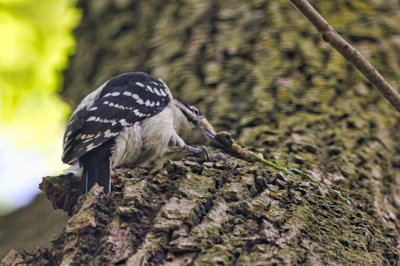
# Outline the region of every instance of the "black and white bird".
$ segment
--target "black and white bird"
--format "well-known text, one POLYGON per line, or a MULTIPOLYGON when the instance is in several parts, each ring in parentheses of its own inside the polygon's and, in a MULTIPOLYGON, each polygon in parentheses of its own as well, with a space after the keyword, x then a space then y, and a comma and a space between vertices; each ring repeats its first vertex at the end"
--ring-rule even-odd
MULTIPOLYGON (((111 180, 110 173, 111 169, 122 166, 133 167, 141 165, 155 158, 160 157, 172 150, 180 149, 199 154, 200 149, 190 146, 198 144, 205 145, 215 134, 214 129, 200 111, 195 107, 174 99, 167 85, 160 79, 156 79, 142 72, 131 72, 114 77, 84 98, 73 113, 67 125, 64 138, 62 161, 81 171, 81 193, 87 193, 96 182, 103 187, 106 193, 111 192, 111 180)), ((223 154, 219 154, 219 158, 223 158, 223 154)))

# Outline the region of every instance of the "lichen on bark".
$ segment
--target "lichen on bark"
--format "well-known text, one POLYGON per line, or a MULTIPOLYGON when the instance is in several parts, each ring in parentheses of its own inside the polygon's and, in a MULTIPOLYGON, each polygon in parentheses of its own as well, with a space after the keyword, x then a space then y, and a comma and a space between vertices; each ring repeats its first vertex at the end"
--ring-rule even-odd
MULTIPOLYGON (((36 251, 10 252, 5 261, 21 260, 25 263, 128 264, 207 265, 212 264, 232 265, 297 264, 396 264, 399 260, 400 155, 399 142, 400 117, 357 71, 323 41, 304 18, 286 0, 218 1, 106 1, 82 0, 83 19, 75 34, 79 45, 65 76, 62 95, 74 107, 80 98, 112 76, 124 72, 141 70, 162 78, 178 98, 200 107, 217 129, 229 131, 240 144, 262 154, 265 158, 278 164, 307 172, 324 186, 266 168, 257 163, 248 163, 232 159, 229 164, 191 160, 169 161, 160 168, 119 169, 113 184, 113 193, 109 196, 93 191, 79 199, 77 205, 71 209, 74 195, 46 191, 51 199, 58 199, 56 206, 69 210, 72 215, 63 233, 54 238, 52 247, 36 251), (353 204, 343 204, 327 186, 338 188, 353 204), (85 219, 75 218, 86 201, 85 219), (71 226, 73 221, 87 221, 81 226, 71 226)), ((363 53, 396 88, 400 85, 399 5, 392 1, 343 1, 321 1, 312 3, 332 25, 341 34, 363 53)), ((60 176, 61 181, 46 179, 48 187, 74 187, 74 179, 60 176)))

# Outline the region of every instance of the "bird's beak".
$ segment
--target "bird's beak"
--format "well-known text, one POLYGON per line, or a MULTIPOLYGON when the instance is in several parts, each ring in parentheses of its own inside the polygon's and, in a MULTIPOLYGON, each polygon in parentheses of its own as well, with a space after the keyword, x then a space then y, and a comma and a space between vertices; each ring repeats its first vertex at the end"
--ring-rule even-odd
POLYGON ((211 125, 206 118, 202 118, 199 122, 200 122, 200 124, 205 131, 205 132, 209 138, 214 139, 215 137, 216 132, 215 131, 211 125))

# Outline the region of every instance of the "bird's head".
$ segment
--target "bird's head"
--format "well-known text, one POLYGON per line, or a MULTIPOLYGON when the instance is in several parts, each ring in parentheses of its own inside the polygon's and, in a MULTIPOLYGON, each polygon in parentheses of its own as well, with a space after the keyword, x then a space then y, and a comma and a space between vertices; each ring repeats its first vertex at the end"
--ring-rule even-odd
POLYGON ((191 144, 205 144, 215 137, 215 132, 213 128, 206 118, 199 109, 186 103, 182 102, 178 100, 174 99, 174 104, 179 110, 181 114, 180 120, 180 124, 177 129, 180 136, 184 139, 186 143, 191 144))

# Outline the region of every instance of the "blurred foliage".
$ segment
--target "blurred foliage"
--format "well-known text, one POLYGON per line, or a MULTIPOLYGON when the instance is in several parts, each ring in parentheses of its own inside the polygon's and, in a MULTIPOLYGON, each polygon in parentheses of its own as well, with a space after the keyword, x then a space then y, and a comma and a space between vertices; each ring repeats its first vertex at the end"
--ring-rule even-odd
POLYGON ((55 143, 59 144, 62 131, 62 126, 69 107, 60 100, 56 93, 61 81, 61 70, 66 67, 68 56, 72 53, 75 44, 71 31, 77 25, 80 15, 79 11, 75 7, 75 0, 0 0, 0 34, 2 38, 0 45, 1 52, 0 69, 0 132, 4 135, 12 136, 18 146, 24 148, 31 148, 35 150, 48 151, 54 148, 55 143))

